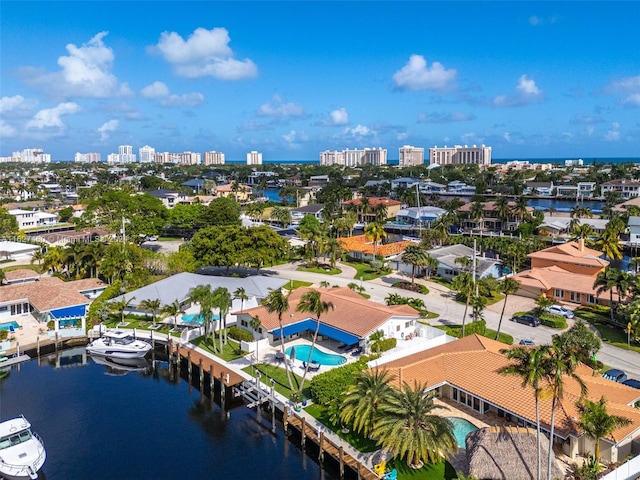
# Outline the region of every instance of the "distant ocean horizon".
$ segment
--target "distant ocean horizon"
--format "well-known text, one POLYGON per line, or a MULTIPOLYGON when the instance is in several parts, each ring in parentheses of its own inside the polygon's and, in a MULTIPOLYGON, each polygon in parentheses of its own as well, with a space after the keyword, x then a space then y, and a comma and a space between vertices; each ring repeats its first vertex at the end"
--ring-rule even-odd
MULTIPOLYGON (((582 159, 585 166, 593 165, 594 163, 601 164, 640 163, 640 157, 575 157, 571 158, 561 157, 557 158, 500 158, 492 159, 492 164, 502 164, 514 161, 526 161, 530 163, 547 163, 564 165, 565 160, 577 160, 582 159)), ((283 160, 265 159, 262 164, 306 164, 319 163, 318 159, 283 160)), ((398 165, 399 159, 388 159, 387 164, 392 165, 398 165)), ((245 163, 245 160, 230 160, 226 163, 245 163)))

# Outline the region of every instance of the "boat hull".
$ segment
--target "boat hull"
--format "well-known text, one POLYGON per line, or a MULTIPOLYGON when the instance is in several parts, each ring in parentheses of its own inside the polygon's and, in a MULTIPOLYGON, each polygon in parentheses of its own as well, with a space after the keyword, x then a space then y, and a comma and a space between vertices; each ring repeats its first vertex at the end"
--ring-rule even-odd
POLYGON ((91 354, 93 356, 97 355, 105 357, 121 358, 126 359, 130 359, 141 358, 145 357, 147 353, 151 350, 151 346, 149 349, 143 349, 135 351, 125 350, 114 348, 107 347, 105 348, 93 348, 89 346, 86 349, 87 353, 91 354))

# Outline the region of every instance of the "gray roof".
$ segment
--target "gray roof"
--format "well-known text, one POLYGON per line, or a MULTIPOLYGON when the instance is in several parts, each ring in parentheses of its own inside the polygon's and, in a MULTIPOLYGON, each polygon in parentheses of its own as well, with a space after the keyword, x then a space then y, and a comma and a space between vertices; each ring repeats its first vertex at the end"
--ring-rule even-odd
POLYGON ((324 208, 324 204, 310 204, 305 206, 294 208, 290 211, 293 212, 297 212, 304 213, 315 214, 319 212, 324 208))
POLYGON ((441 217, 447 211, 438 207, 430 206, 426 206, 422 207, 410 207, 405 209, 401 209, 396 216, 410 217, 417 220, 418 216, 429 219, 441 217))
MULTIPOLYGON (((467 257, 472 258, 473 254, 473 249, 461 244, 457 244, 434 249, 428 251, 429 255, 434 258, 440 263, 452 268, 454 270, 461 270, 462 266, 454 261, 455 259, 461 257, 467 257)), ((497 260, 483 257, 476 255, 476 275, 481 276, 486 271, 498 264, 502 263, 497 260)))
POLYGON ((640 217, 638 216, 630 216, 628 220, 628 226, 640 226, 640 217))
POLYGON ((252 276, 241 278, 214 276, 189 273, 180 273, 120 296, 113 300, 130 299, 134 296, 136 305, 145 300, 160 299, 162 304, 168 304, 176 300, 183 302, 188 296, 189 291, 193 288, 200 285, 211 285, 212 290, 223 286, 231 293, 241 287, 245 289, 245 293, 250 297, 264 298, 269 294, 269 290, 281 288, 289 280, 258 276, 252 276))

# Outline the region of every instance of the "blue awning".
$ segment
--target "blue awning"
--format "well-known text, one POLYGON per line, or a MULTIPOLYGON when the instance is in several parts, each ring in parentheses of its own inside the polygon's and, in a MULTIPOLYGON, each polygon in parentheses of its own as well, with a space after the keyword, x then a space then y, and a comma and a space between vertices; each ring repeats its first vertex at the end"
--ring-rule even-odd
MULTIPOLYGON (((357 343, 361 340, 358 336, 344 331, 335 327, 320 322, 318 334, 324 336, 331 338, 331 339, 348 345, 352 345, 357 343)), ((283 334, 285 337, 291 335, 298 334, 306 331, 315 332, 317 321, 313 319, 306 319, 306 320, 292 324, 283 327, 283 334)), ((280 339, 280 331, 279 327, 269 332, 273 335, 274 339, 280 339)))
POLYGON ((77 306, 66 307, 59 309, 51 310, 50 313, 52 317, 58 319, 62 318, 75 317, 81 317, 85 315, 86 311, 86 305, 75 305, 77 306))

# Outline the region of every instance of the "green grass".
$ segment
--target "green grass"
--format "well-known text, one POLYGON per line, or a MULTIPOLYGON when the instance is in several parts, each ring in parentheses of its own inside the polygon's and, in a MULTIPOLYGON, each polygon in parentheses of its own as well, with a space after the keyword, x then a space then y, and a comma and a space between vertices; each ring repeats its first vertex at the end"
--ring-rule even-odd
MULTIPOLYGON (((434 327, 445 331, 449 335, 457 338, 461 338, 462 329, 462 325, 434 325, 434 327)), ((512 336, 501 331, 498 338, 499 342, 512 345, 514 340, 512 336)), ((496 336, 496 331, 489 328, 485 328, 484 333, 480 335, 493 340, 496 336)), ((465 332, 466 336, 470 335, 472 333, 479 333, 477 332, 473 332, 473 322, 466 324, 465 332), (470 324, 472 328, 469 328, 470 324)))
POLYGON ((369 452, 373 452, 379 449, 376 442, 356 432, 350 431, 347 433, 342 433, 340 425, 338 425, 330 421, 327 407, 315 404, 312 404, 305 408, 305 411, 322 423, 347 442, 361 452, 365 453, 369 452))
POLYGON ((427 313, 424 317, 424 318, 429 319, 435 319, 439 317, 440 315, 434 312, 427 312, 427 313))
POLYGON ((577 316, 583 319, 595 327, 600 334, 602 341, 609 344, 620 348, 634 351, 640 353, 640 347, 632 341, 629 347, 627 343, 627 334, 624 325, 618 326, 612 325, 610 322, 610 318, 608 315, 600 314, 578 308, 574 312, 577 316))
MULTIPOLYGON (((243 368, 242 370, 255 378, 257 376, 257 372, 260 372, 262 384, 270 385, 270 380, 273 379, 275 383, 274 385, 275 391, 287 398, 295 391, 297 392, 301 381, 301 377, 293 373, 291 373, 294 390, 290 389, 286 373, 284 369, 274 365, 268 364, 257 364, 243 368)), ((302 394, 305 399, 310 399, 311 395, 308 387, 303 389, 302 394)), ((308 386, 308 377, 306 383, 308 386)))
POLYGON ((489 297, 485 297, 487 301, 487 306, 493 305, 494 304, 504 299, 504 295, 498 292, 491 292, 491 296, 489 297))
POLYGON ((23 264, 25 265, 15 265, 6 267, 2 267, 2 269, 5 273, 8 272, 16 270, 25 269, 29 269, 34 271, 37 273, 41 273, 37 265, 27 264, 23 264))
POLYGON ((219 339, 216 334, 215 345, 216 350, 213 348, 211 336, 209 335, 206 337, 200 337, 193 340, 192 343, 200 348, 213 354, 225 361, 229 362, 243 357, 247 354, 240 350, 240 343, 232 339, 228 339, 228 344, 223 344, 223 349, 222 353, 216 352, 219 347, 219 339))
POLYGON ((300 266, 295 270, 299 271, 315 273, 322 274, 331 275, 335 275, 339 274, 343 271, 337 268, 332 268, 308 267, 300 266))
POLYGON ((425 464, 421 469, 415 470, 410 468, 405 461, 393 459, 387 465, 389 469, 396 468, 399 480, 453 480, 457 479, 457 473, 451 464, 447 461, 443 461, 436 464, 425 464))
POLYGON ((297 280, 290 280, 287 284, 282 287, 284 288, 291 291, 301 287, 311 286, 313 282, 308 282, 297 280))
POLYGON ((349 261, 344 262, 344 264, 352 267, 357 270, 356 274, 353 278, 359 280, 362 276, 362 280, 365 281, 376 279, 382 276, 390 273, 390 271, 385 269, 380 270, 376 270, 372 269, 370 265, 366 263, 357 262, 349 261))
POLYGON ((432 276, 427 280, 443 286, 449 289, 451 289, 451 280, 445 279, 441 277, 436 276, 432 276))

